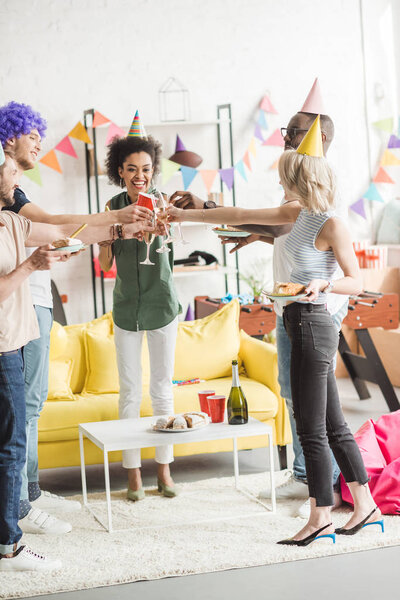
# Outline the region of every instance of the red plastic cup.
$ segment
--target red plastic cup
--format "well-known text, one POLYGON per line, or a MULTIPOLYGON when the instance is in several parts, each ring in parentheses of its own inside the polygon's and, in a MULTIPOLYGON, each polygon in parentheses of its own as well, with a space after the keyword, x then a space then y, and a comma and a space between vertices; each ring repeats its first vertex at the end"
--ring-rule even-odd
POLYGON ((225 407, 225 400, 226 400, 225 396, 219 395, 214 395, 212 396, 208 396, 207 400, 209 408, 209 413, 211 417, 211 421, 214 423, 219 423, 224 421, 225 407))
POLYGON ((215 395, 215 390, 205 390, 198 392, 200 407, 201 412, 204 412, 210 416, 209 408, 208 404, 207 399, 208 396, 215 395))
POLYGON ((137 206, 142 206, 147 208, 152 211, 154 210, 154 200, 152 195, 144 193, 140 193, 138 197, 137 206))

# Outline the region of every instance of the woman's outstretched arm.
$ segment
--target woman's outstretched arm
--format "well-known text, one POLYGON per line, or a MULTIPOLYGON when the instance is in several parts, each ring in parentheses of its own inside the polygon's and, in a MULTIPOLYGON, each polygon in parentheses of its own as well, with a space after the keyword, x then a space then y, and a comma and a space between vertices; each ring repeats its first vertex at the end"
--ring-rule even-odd
POLYGON ((216 210, 207 210, 203 209, 197 210, 183 210, 171 205, 167 209, 169 216, 169 220, 180 222, 184 221, 201 222, 215 224, 241 225, 246 223, 272 225, 282 225, 295 222, 301 209, 298 203, 289 203, 276 208, 262 209, 249 209, 234 207, 220 207, 216 210))

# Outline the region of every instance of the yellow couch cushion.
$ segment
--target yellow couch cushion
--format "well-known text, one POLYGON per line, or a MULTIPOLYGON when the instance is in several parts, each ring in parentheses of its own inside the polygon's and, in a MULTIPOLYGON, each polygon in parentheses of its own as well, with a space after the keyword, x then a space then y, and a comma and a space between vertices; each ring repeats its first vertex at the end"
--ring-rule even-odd
POLYGON ((74 396, 71 389, 70 385, 73 362, 72 360, 50 360, 49 370, 48 393, 47 400, 55 401, 62 400, 74 400, 74 396))
POLYGON ((240 342, 238 323, 240 308, 238 300, 234 300, 218 311, 202 319, 179 323, 175 360, 174 380, 198 378, 205 380, 228 376, 231 372, 231 361, 238 358, 240 342))
POLYGON ((114 339, 114 335, 106 335, 89 329, 84 332, 87 371, 83 393, 90 394, 119 393, 119 380, 114 339))

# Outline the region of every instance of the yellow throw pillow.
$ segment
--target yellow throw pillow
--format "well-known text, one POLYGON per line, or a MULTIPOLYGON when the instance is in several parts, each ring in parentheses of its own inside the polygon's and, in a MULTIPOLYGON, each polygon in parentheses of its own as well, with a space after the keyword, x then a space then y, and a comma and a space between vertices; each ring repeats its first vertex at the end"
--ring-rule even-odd
POLYGON ((51 401, 64 400, 73 400, 75 399, 70 386, 71 377, 73 362, 72 360, 50 360, 49 367, 49 380, 48 395, 47 400, 51 401))
POLYGON ((201 379, 212 379, 231 375, 231 361, 238 358, 240 342, 239 327, 239 318, 240 308, 238 300, 234 300, 216 312, 202 319, 179 323, 175 359, 174 379, 180 380, 193 378, 197 377, 201 379))
POLYGON ((113 335, 105 335, 99 332, 90 328, 84 332, 87 372, 83 393, 97 394, 119 392, 119 381, 115 347, 113 335))

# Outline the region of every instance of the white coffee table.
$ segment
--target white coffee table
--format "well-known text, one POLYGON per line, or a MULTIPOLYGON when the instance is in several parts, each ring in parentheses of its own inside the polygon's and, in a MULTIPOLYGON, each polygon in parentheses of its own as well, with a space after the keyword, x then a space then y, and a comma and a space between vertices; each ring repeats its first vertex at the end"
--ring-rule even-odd
POLYGON ((112 532, 112 520, 110 486, 108 452, 153 447, 173 444, 192 443, 221 439, 233 439, 233 449, 235 488, 260 504, 273 513, 276 513, 275 485, 274 480, 273 444, 272 427, 251 417, 246 425, 231 426, 227 422, 212 424, 196 430, 183 433, 166 433, 152 431, 152 425, 157 418, 153 416, 137 419, 131 419, 85 423, 79 425, 79 435, 83 500, 84 504, 92 514, 108 531, 112 532), (260 436, 268 436, 269 450, 269 463, 271 494, 271 507, 259 500, 253 495, 239 487, 239 472, 237 439, 241 437, 260 436), (87 498, 87 491, 83 437, 84 435, 103 451, 104 461, 105 487, 108 521, 106 525, 94 512, 87 498))

